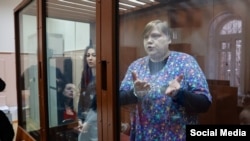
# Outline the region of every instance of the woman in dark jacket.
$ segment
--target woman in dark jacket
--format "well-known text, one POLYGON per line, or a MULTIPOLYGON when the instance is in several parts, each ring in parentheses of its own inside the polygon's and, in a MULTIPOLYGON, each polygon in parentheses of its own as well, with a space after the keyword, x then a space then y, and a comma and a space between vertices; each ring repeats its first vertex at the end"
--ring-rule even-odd
POLYGON ((88 85, 95 80, 96 68, 96 51, 94 47, 90 46, 86 48, 85 51, 83 58, 83 68, 81 80, 80 93, 79 101, 78 106, 78 118, 82 120, 83 121, 85 120, 86 116, 87 113, 91 104, 93 97, 86 92, 88 85))

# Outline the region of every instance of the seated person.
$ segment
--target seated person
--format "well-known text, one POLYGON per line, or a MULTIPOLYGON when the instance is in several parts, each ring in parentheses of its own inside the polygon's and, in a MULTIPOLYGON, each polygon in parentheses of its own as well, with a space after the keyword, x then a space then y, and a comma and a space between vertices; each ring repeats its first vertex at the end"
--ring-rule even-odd
POLYGON ((74 106, 74 102, 73 100, 76 95, 75 92, 75 85, 71 83, 66 83, 68 84, 65 84, 62 94, 58 102, 59 103, 58 107, 59 113, 59 117, 63 118, 59 122, 59 124, 69 123, 67 122, 76 120, 76 112, 74 106))

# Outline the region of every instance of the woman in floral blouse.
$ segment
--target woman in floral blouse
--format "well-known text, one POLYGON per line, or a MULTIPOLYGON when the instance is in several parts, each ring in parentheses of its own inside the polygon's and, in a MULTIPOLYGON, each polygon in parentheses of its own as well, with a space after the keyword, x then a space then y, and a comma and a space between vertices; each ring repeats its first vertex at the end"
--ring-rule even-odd
POLYGON ((197 117, 198 113, 206 112, 211 104, 212 100, 204 74, 194 58, 188 54, 169 50, 169 45, 171 42, 171 32, 168 23, 160 20, 156 20, 148 23, 145 27, 143 34, 143 38, 144 48, 147 54, 147 56, 135 60, 128 68, 120 87, 120 103, 121 105, 137 103, 136 109, 131 112, 131 122, 130 141, 181 141, 186 139, 185 126, 189 124, 198 124, 197 117))

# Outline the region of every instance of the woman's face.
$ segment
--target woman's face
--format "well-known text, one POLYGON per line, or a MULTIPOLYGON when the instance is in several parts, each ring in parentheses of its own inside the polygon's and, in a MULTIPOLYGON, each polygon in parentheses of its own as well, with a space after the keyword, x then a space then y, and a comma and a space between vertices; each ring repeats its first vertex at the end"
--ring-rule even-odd
POLYGON ((89 67, 91 68, 95 68, 96 66, 96 54, 95 49, 91 48, 89 49, 88 50, 86 55, 86 59, 89 67))
POLYGON ((75 85, 70 83, 68 83, 68 85, 67 83, 63 92, 63 95, 68 98, 73 98, 75 95, 75 85))
POLYGON ((156 62, 164 60, 166 56, 167 56, 169 51, 168 47, 171 42, 171 39, 163 33, 157 28, 155 27, 153 30, 144 36, 144 42, 143 40, 144 46, 144 48, 146 52, 150 57, 152 60, 156 62))

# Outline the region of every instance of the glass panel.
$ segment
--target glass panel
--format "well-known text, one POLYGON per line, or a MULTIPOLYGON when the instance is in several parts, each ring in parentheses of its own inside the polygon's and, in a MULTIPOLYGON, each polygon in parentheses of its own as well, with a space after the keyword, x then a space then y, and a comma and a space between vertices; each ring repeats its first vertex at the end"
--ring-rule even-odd
POLYGON ((230 21, 224 25, 220 33, 221 34, 223 35, 228 34, 232 34, 241 33, 242 31, 242 22, 239 20, 234 20, 230 21))
POLYGON ((231 52, 221 52, 220 55, 221 56, 220 61, 221 62, 220 65, 221 65, 220 70, 220 80, 230 80, 231 68, 231 59, 230 61, 231 56, 231 52))
POLYGON ((220 72, 219 79, 222 80, 230 80, 230 76, 232 72, 231 71, 231 56, 230 43, 226 42, 222 42, 221 45, 222 51, 220 53, 220 72))
POLYGON ((97 140, 97 122, 96 103, 95 70, 96 63, 95 40, 95 2, 91 1, 78 1, 60 0, 62 1, 47 0, 46 34, 47 38, 47 60, 48 88, 49 119, 50 135, 49 140, 67 140, 74 141, 81 140, 81 138, 88 138, 91 140, 97 140))
POLYGON ((37 53, 38 49, 37 40, 37 21, 36 4, 35 6, 36 1, 33 1, 20 12, 19 16, 20 22, 19 20, 20 32, 20 66, 21 74, 22 78, 20 83, 22 92, 22 113, 23 121, 21 121, 24 129, 25 129, 32 135, 37 139, 39 139, 39 135, 40 123, 39 105, 39 101, 38 80, 39 82, 38 73, 38 60, 37 53))
MULTIPOLYGON (((138 1, 130 1, 120 0, 119 7, 123 8, 120 12, 120 23, 119 27, 120 31, 119 47, 120 67, 120 86, 121 120, 121 132, 120 140, 129 139, 134 140, 185 140, 185 124, 197 124, 197 117, 185 116, 186 111, 182 109, 183 107, 173 102, 170 96, 172 92, 168 92, 174 84, 172 82, 176 82, 177 88, 180 84, 185 91, 194 92, 190 89, 194 89, 201 92, 203 90, 195 86, 200 85, 204 88, 206 97, 211 100, 211 95, 209 94, 205 76, 200 69, 192 69, 197 67, 199 68, 198 59, 203 59, 202 54, 195 54, 192 52, 193 48, 193 44, 185 41, 185 38, 190 38, 192 31, 187 31, 192 28, 197 30, 203 26, 201 19, 203 10, 199 7, 201 3, 194 3, 174 1, 142 1, 145 3, 138 3, 138 1), (187 58, 191 63, 183 62, 182 57, 187 58), (194 55, 197 60, 193 60, 190 56, 186 56, 187 54, 194 55), (188 71, 195 71, 194 75, 190 75, 188 71), (186 80, 181 80, 183 75, 186 80), (186 54, 177 53, 176 51, 185 53, 186 54), (148 25, 147 25, 150 21, 154 21, 148 25), (184 121, 185 117, 189 121, 184 121), (198 76, 201 80, 197 80, 198 76), (144 6, 148 8, 143 9, 144 6), (134 76, 132 72, 136 73, 134 76)), ((194 41, 199 40, 198 38, 193 38, 194 41)), ((199 60, 202 64, 202 60, 199 60)))
MULTIPOLYGON (((189 122, 182 120, 182 113, 174 106, 166 106, 173 101, 163 95, 168 85, 179 73, 184 74, 185 80, 181 80, 181 85, 184 89, 192 87, 197 90, 195 86, 202 85, 205 89, 208 99, 210 99, 208 85, 204 80, 215 80, 208 83, 215 82, 217 86, 221 82, 230 83, 233 79, 237 83, 241 82, 241 87, 245 87, 244 93, 250 90, 250 80, 242 76, 249 76, 250 72, 248 69, 249 64, 244 63, 245 67, 240 63, 249 61, 249 55, 250 50, 244 46, 250 41, 243 42, 248 36, 248 25, 244 23, 248 12, 239 13, 234 9, 247 9, 249 0, 245 1, 213 0, 119 0, 119 70, 119 89, 120 101, 121 141, 124 138, 134 140, 171 140, 170 138, 177 140, 181 140, 185 139, 185 133, 178 130, 172 132, 173 134, 169 136, 171 129, 177 129, 176 121, 180 130, 183 125, 189 122), (182 52, 191 56, 196 60, 189 64, 182 65, 181 61, 177 62, 178 59, 171 60, 172 55, 177 52, 182 52), (143 29, 149 22, 156 20, 167 21, 170 28, 159 33, 164 25, 160 25, 156 28, 143 29), (203 72, 196 72, 195 75, 199 74, 199 76, 192 78, 185 74, 190 69, 182 67, 192 65, 196 66, 196 62, 203 72), (150 86, 143 84, 146 90, 142 91, 137 90, 133 80, 137 78, 150 86), (168 54, 164 54, 168 48, 171 52, 165 63, 164 60, 168 54), (234 47, 234 43, 235 39, 243 41, 234 47), (164 42, 166 38, 163 34, 172 39, 168 42, 164 42), (132 74, 133 70, 138 74, 135 78, 132 74), (158 46, 165 48, 159 51, 158 46), (196 81, 198 77, 203 79, 196 81), (146 95, 140 98, 140 94, 146 95), (163 41, 158 44, 158 40, 163 41), (169 66, 164 69, 164 65, 169 66), (159 46, 165 43, 165 46, 159 46), (241 68, 245 68, 244 72, 241 68), (195 82, 189 83, 194 80, 195 82)), ((222 122, 232 123, 236 123, 237 115, 227 114, 222 122)), ((214 121, 206 119, 198 121, 202 123, 214 124, 214 121)), ((216 116, 214 112, 209 114, 216 116)), ((228 86, 229 90, 233 86, 228 86)), ((192 72, 197 69, 191 69, 192 72)), ((226 104, 230 107, 233 105, 226 104)), ((237 113, 237 111, 232 112, 237 113)))
POLYGON ((235 84, 234 82, 235 86, 240 86, 240 73, 241 59, 241 54, 242 40, 236 40, 236 55, 235 60, 236 58, 235 63, 236 63, 235 66, 236 66, 235 69, 235 75, 236 73, 235 78, 235 84))
POLYGON ((230 50, 230 43, 226 42, 222 42, 221 45, 221 49, 224 50, 230 50))

